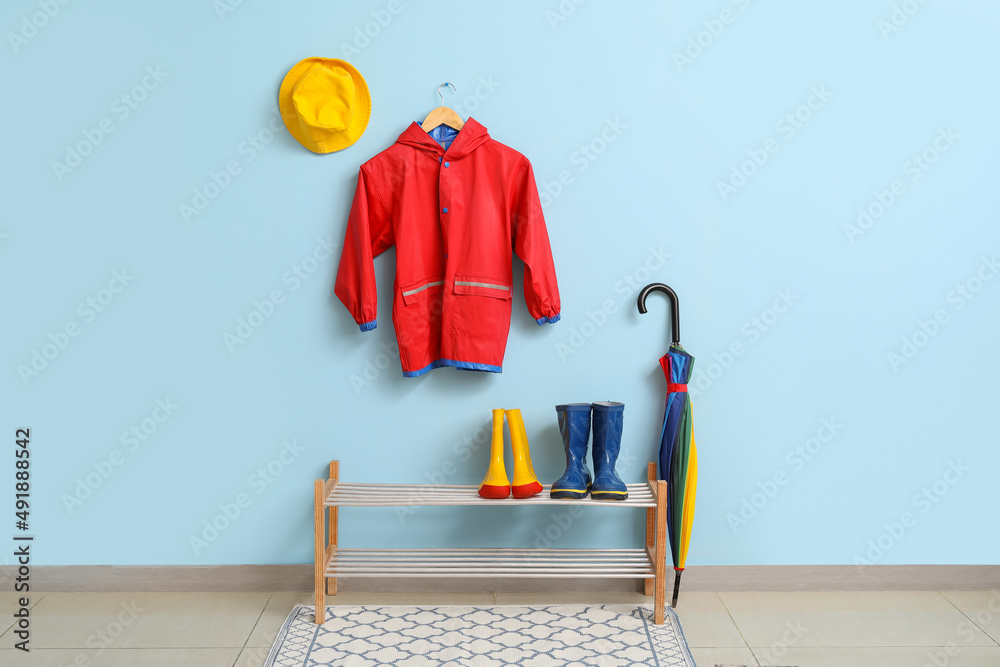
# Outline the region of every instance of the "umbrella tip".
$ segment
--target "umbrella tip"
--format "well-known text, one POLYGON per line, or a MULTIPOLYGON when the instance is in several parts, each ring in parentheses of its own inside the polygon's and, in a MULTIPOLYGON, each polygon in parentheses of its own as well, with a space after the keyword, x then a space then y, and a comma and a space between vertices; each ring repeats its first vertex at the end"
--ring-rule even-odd
POLYGON ((675 569, 675 578, 673 590, 672 601, 671 607, 676 608, 679 595, 680 582, 683 569, 675 569))

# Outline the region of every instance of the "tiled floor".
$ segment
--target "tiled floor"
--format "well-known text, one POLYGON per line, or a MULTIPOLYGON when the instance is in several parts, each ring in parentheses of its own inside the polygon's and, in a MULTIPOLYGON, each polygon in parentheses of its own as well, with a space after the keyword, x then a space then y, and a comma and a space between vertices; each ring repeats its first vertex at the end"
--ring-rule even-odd
MULTIPOLYGON (((1000 592, 932 592, 700 593, 684 592, 677 611, 698 666, 800 667, 1000 667, 1000 592)), ((0 665, 34 667, 260 667, 283 620, 296 603, 312 603, 308 593, 48 593, 37 597, 31 610, 31 653, 14 650, 14 594, 0 594, 0 665)), ((647 603, 650 598, 629 593, 507 594, 372 594, 348 593, 328 598, 328 604, 472 604, 647 603)))

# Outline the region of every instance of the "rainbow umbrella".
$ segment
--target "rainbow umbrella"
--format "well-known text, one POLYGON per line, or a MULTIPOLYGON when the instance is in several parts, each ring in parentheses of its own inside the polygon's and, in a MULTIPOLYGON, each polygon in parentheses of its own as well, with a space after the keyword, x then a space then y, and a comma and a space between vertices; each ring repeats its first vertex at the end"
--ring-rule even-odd
POLYGON ((672 306, 672 343, 667 352, 659 361, 667 382, 664 416, 659 448, 659 479, 667 481, 667 530, 675 572, 672 606, 676 608, 681 578, 685 566, 694 515, 697 480, 697 451, 694 438, 691 401, 686 388, 692 374, 694 359, 680 344, 678 297, 668 285, 656 283, 647 286, 640 292, 637 302, 639 312, 644 315, 647 311, 645 303, 648 294, 654 291, 664 292, 670 299, 672 306))

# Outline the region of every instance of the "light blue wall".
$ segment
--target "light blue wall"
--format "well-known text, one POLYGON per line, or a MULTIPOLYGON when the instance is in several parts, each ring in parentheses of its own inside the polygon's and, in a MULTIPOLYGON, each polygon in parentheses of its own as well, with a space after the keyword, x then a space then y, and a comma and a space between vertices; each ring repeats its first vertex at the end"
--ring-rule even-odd
MULTIPOLYGON (((479 483, 486 467, 485 448, 470 452, 495 406, 523 409, 538 473, 548 483, 563 472, 553 404, 608 399, 626 402, 623 476, 638 482, 658 437, 664 387, 656 360, 667 345, 666 302, 658 295, 638 317, 631 282, 665 281, 680 293, 683 343, 696 356, 695 419, 702 464, 692 564, 955 563, 996 563, 1000 549, 996 520, 998 328, 1000 227, 996 180, 1000 8, 989 0, 808 2, 743 0, 702 3, 618 2, 241 2, 96 2, 14 0, 2 20, 4 216, 0 222, 3 335, 1 506, 10 509, 14 429, 32 427, 32 521, 38 564, 294 563, 311 561, 311 484, 333 457, 354 481, 421 482, 446 469, 449 483, 479 483), (562 323, 538 328, 518 298, 502 376, 442 370, 408 381, 380 353, 394 344, 391 326, 363 336, 330 292, 340 250, 328 258, 322 244, 341 241, 358 167, 438 103, 435 89, 445 79, 459 87, 449 102, 532 160, 542 193, 564 304, 562 323), (352 148, 325 156, 310 155, 283 130, 269 134, 280 79, 301 57, 345 57, 366 76, 374 106, 368 131, 352 148), (275 289, 283 300, 250 338, 230 352, 223 338, 275 289), (185 222, 178 210, 232 160, 240 170, 200 214, 185 222), (75 169, 59 178, 51 165, 102 124, 113 129, 75 169), (188 542, 242 493, 251 503, 203 549, 188 542), (897 194, 882 216, 851 232, 859 207, 873 207, 897 179, 897 194), (20 377, 51 337, 66 344, 37 376, 20 377), (113 470, 79 505, 65 503, 96 469, 113 470), (151 436, 122 442, 122 433, 144 422, 151 436), (146 79, 129 114, 119 101, 146 79), (910 162, 925 151, 937 160, 922 172, 910 162), (302 263, 315 271, 297 284, 289 272, 302 263), (719 190, 740 167, 753 174, 719 190), (99 313, 85 301, 112 298, 99 313)), ((574 519, 531 508, 342 512, 345 545, 535 544, 547 530, 557 546, 638 544, 642 513, 591 509, 574 519)), ((388 323, 392 252, 377 260, 381 321, 388 323)))

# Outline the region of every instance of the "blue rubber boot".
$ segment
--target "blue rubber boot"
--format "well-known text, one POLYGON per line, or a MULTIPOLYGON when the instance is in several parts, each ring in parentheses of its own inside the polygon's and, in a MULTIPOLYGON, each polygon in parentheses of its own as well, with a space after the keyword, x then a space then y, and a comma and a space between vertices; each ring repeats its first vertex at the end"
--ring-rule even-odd
POLYGON ((623 500, 627 498, 627 488, 615 472, 615 464, 619 454, 623 427, 624 404, 616 402, 594 402, 593 407, 593 460, 595 472, 595 478, 591 486, 591 497, 595 500, 623 500))
POLYGON ((590 436, 591 404, 587 403, 556 405, 559 428, 566 454, 567 466, 565 474, 551 486, 550 497, 578 499, 585 498, 588 494, 592 478, 586 463, 587 448, 590 436))

